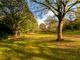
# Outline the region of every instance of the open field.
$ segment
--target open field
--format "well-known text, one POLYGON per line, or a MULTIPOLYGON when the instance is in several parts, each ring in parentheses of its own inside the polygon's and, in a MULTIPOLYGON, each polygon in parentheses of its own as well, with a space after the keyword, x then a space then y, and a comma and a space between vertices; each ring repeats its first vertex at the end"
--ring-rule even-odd
POLYGON ((9 39, 7 39, 0 41, 0 60, 80 60, 80 36, 78 35, 64 35, 65 40, 60 42, 61 41, 56 42, 58 41, 55 41, 56 37, 56 34, 23 34, 23 35, 17 38, 9 39))

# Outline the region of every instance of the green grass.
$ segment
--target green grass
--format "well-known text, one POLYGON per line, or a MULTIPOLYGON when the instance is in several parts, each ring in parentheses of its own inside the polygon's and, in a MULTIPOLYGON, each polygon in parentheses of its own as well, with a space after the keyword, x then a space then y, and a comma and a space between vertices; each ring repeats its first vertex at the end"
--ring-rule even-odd
POLYGON ((80 30, 75 30, 71 31, 73 30, 67 30, 69 31, 65 31, 64 34, 68 34, 72 35, 77 34, 75 35, 80 35, 80 30))
POLYGON ((80 60, 80 38, 75 38, 75 37, 73 38, 69 37, 69 38, 65 36, 65 38, 66 40, 60 42, 59 40, 59 42, 55 41, 56 37, 56 35, 50 34, 27 34, 27 35, 25 34, 20 37, 12 39, 8 39, 0 41, 0 60, 80 60))

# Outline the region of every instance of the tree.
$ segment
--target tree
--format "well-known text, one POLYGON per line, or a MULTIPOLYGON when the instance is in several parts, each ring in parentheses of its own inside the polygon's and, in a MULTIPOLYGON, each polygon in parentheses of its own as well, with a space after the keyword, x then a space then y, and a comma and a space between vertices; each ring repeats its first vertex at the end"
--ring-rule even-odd
POLYGON ((58 22, 58 34, 57 41, 62 40, 63 40, 62 34, 63 22, 63 18, 67 15, 65 14, 69 14, 71 12, 75 12, 75 9, 79 7, 74 8, 76 5, 80 3, 80 1, 78 0, 40 0, 42 1, 38 0, 33 0, 33 2, 34 2, 41 6, 46 7, 43 9, 39 11, 41 11, 47 9, 53 12, 55 16, 56 18, 57 16, 58 22))
POLYGON ((20 27, 21 25, 21 29, 20 30, 24 33, 26 33, 31 32, 29 33, 33 32, 36 32, 38 28, 38 24, 36 20, 35 20, 33 15, 32 14, 28 12, 25 19, 21 24, 20 27))
POLYGON ((57 21, 53 19, 54 18, 49 16, 44 22, 45 22, 47 29, 48 32, 58 32, 55 30, 57 30, 56 26, 57 28, 57 21))
POLYGON ((26 5, 25 0, 19 0, 21 1, 17 0, 7 0, 3 1, 5 0, 0 0, 0 13, 1 11, 3 15, 8 15, 9 14, 14 15, 19 13, 19 15, 21 11, 22 12, 27 9, 28 10, 26 5))
POLYGON ((69 20, 65 20, 64 27, 63 25, 63 30, 79 30, 80 28, 80 9, 78 9, 76 15, 75 13, 76 17, 77 18, 73 17, 74 16, 70 14, 69 16, 69 20), (74 18, 74 19, 73 20, 73 18, 74 18))
POLYGON ((43 23, 42 22, 39 26, 39 30, 42 32, 46 32, 46 25, 43 23))
POLYGON ((0 0, 0 16, 1 14, 0 18, 1 17, 0 21, 3 25, 4 24, 8 25, 10 29, 15 33, 13 34, 17 34, 17 33, 21 28, 22 25, 21 25, 26 19, 26 17, 31 15, 28 16, 29 15, 27 14, 31 14, 31 13, 28 8, 27 3, 26 5, 25 0, 0 0))

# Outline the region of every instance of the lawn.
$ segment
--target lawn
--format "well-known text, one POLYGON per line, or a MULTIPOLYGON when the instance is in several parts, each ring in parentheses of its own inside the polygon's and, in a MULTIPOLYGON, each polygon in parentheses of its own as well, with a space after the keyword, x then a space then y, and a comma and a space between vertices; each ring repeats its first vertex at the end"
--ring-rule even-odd
POLYGON ((65 40, 60 42, 59 40, 59 42, 55 41, 56 37, 56 34, 24 34, 20 36, 12 39, 8 39, 2 40, 0 42, 0 60, 80 60, 80 40, 79 35, 71 35, 73 34, 69 35, 64 35, 65 40))
POLYGON ((80 30, 68 30, 63 33, 73 35, 75 34, 80 35, 80 30))

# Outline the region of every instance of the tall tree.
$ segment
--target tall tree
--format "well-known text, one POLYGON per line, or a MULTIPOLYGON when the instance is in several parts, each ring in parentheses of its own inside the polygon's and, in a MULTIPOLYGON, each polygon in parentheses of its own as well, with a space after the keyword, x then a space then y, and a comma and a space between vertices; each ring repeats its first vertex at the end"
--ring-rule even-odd
POLYGON ((57 17, 58 20, 58 37, 57 37, 57 41, 59 41, 59 40, 63 40, 63 37, 62 37, 63 19, 66 16, 66 14, 69 14, 70 12, 75 12, 76 11, 75 9, 79 7, 79 5, 78 4, 80 3, 80 0, 32 0, 34 3, 37 3, 39 6, 42 6, 42 8, 41 8, 42 10, 39 11, 42 11, 48 9, 49 11, 52 11, 54 13, 55 17, 57 17), (44 9, 43 7, 45 7, 44 9), (77 6, 78 6, 78 7, 77 6), (42 8, 43 8, 43 9, 42 8))
POLYGON ((4 23, 8 25, 10 28, 10 29, 14 30, 12 31, 16 33, 15 34, 18 32, 16 31, 20 29, 21 22, 22 24, 23 20, 24 22, 28 14, 26 13, 30 13, 31 14, 28 9, 28 7, 26 3, 25 4, 25 0, 0 0, 0 15, 4 18, 0 19, 0 23, 1 21, 4 25, 4 23))

